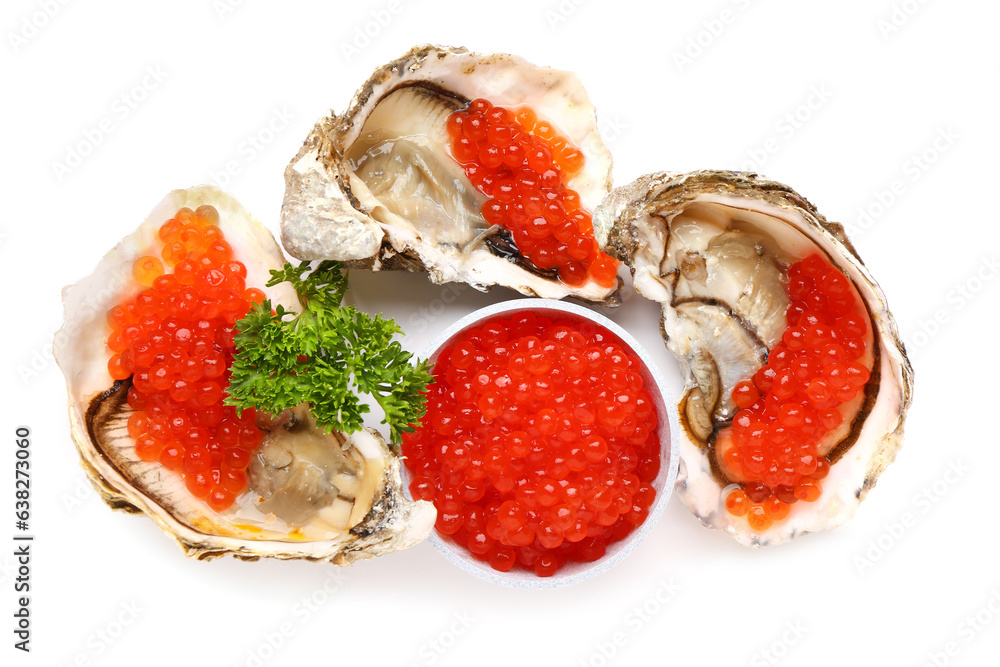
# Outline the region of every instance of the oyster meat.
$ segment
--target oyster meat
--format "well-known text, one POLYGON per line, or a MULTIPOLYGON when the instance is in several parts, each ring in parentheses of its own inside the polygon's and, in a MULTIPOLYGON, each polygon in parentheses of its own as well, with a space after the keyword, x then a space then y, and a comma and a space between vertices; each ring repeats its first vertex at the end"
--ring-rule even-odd
POLYGON ((705 525, 725 531, 743 544, 754 546, 784 542, 802 533, 835 527, 849 520, 901 445, 904 418, 912 395, 912 371, 883 294, 838 224, 828 222, 810 203, 785 186, 748 173, 703 171, 686 174, 653 173, 613 192, 595 213, 595 229, 601 243, 630 266, 636 291, 662 305, 661 327, 668 348, 677 357, 687 381, 678 409, 682 432, 677 491, 687 506, 705 525), (793 492, 757 482, 752 492, 776 504, 776 515, 752 528, 745 508, 729 512, 725 502, 734 489, 752 490, 733 445, 734 426, 760 428, 762 452, 779 446, 768 441, 777 425, 778 402, 765 408, 764 388, 754 409, 773 414, 756 422, 734 423, 743 413, 732 392, 779 362, 770 355, 788 340, 790 309, 789 268, 811 256, 817 264, 827 263, 848 280, 836 278, 846 299, 862 304, 859 327, 857 369, 869 378, 855 396, 836 407, 828 430, 809 445, 830 464, 817 497, 789 495, 793 492), (780 496, 788 501, 784 507, 771 499, 780 496))
POLYGON ((481 210, 487 200, 452 155, 446 126, 449 115, 481 97, 506 108, 528 105, 584 154, 583 166, 564 185, 578 193, 581 207, 591 212, 611 188, 611 156, 599 136, 595 112, 576 75, 533 65, 514 55, 478 54, 459 48, 422 46, 375 71, 343 114, 321 118, 285 171, 286 191, 281 213, 282 243, 289 253, 301 259, 335 259, 377 270, 401 269, 426 271, 435 283, 462 281, 484 291, 494 285, 506 286, 527 295, 554 298, 573 296, 586 301, 617 305, 621 278, 608 287, 590 278, 572 287, 562 282, 553 267, 540 268, 519 251, 508 229, 487 223, 481 210))
POLYGON ((230 507, 217 511, 189 491, 181 474, 136 454, 136 442, 129 435, 128 419, 134 411, 127 399, 133 377, 114 380, 109 371, 108 325, 105 312, 141 290, 132 276, 134 262, 141 257, 159 253, 158 229, 184 207, 214 206, 219 215, 218 224, 237 259, 246 267, 246 285, 260 287, 273 302, 297 312, 300 306, 289 282, 265 289, 270 270, 282 267, 285 258, 270 233, 230 196, 209 185, 171 192, 139 227, 104 257, 90 276, 64 290, 65 324, 55 338, 54 354, 67 379, 71 433, 86 473, 104 500, 114 509, 147 514, 191 556, 204 559, 230 554, 249 561, 264 557, 322 560, 343 565, 415 544, 429 535, 436 515, 432 503, 408 501, 402 494, 398 457, 374 429, 346 435, 318 430, 305 406, 274 416, 259 414, 256 422, 264 437, 246 469, 249 484, 230 507))

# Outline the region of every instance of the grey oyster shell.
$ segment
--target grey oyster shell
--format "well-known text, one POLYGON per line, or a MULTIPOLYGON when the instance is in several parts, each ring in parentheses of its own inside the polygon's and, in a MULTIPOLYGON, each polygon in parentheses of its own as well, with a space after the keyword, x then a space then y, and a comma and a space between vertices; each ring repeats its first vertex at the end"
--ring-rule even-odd
POLYGON ((612 192, 595 213, 595 228, 603 245, 630 266, 636 291, 662 306, 661 329, 668 349, 676 356, 685 376, 685 389, 677 410, 682 429, 678 493, 687 507, 707 526, 722 530, 744 545, 755 546, 783 543, 802 533, 833 528, 849 520, 901 446, 904 419, 912 397, 913 372, 883 294, 838 223, 828 222, 810 203, 788 187, 747 172, 699 171, 685 174, 662 172, 648 175, 612 192), (743 518, 730 515, 723 504, 731 484, 716 459, 715 437, 730 424, 735 411, 729 395, 734 383, 760 367, 785 328, 787 265, 817 250, 846 275, 867 307, 871 323, 869 353, 873 367, 864 397, 859 396, 856 415, 830 445, 831 468, 818 501, 794 503, 789 517, 758 533, 743 518))
POLYGON ((571 73, 535 66, 516 56, 504 54, 476 54, 461 48, 421 46, 373 72, 344 113, 320 118, 285 172, 286 190, 281 213, 282 243, 289 253, 301 259, 334 259, 374 270, 426 271, 433 283, 464 282, 484 292, 494 285, 506 286, 526 295, 560 299, 569 295, 585 301, 617 306, 622 282, 609 289, 590 281, 574 289, 560 282, 554 270, 540 270, 518 254, 508 231, 486 225, 479 210, 485 200, 451 157, 445 125, 448 114, 481 96, 500 106, 531 105, 540 117, 549 120, 586 155, 585 168, 566 185, 579 193, 583 206, 592 212, 611 188, 611 155, 599 137, 595 111, 578 78, 571 73))
POLYGON ((65 324, 55 338, 54 355, 67 380, 71 434, 85 472, 102 499, 115 510, 145 514, 181 546, 186 555, 204 560, 229 554, 248 561, 264 557, 324 561, 345 565, 416 544, 430 533, 436 514, 432 503, 407 501, 402 492, 399 458, 376 431, 321 435, 311 431, 303 414, 286 414, 257 423, 269 433, 249 471, 255 479, 230 509, 218 513, 188 492, 181 476, 157 464, 139 460, 125 425, 132 411, 125 399, 131 380, 113 381, 108 372, 107 326, 105 314, 114 305, 138 291, 131 277, 133 262, 153 249, 158 228, 182 207, 215 206, 221 215, 219 223, 236 256, 247 268, 247 284, 262 287, 271 300, 293 311, 300 309, 295 293, 287 283, 264 289, 271 268, 281 268, 285 258, 270 233, 234 199, 211 185, 170 192, 133 234, 126 237, 101 260, 91 275, 64 289, 65 324), (279 466, 288 469, 295 458, 309 474, 320 468, 337 489, 309 512, 283 510, 274 498, 297 491, 279 466), (340 452, 332 459, 351 461, 345 470, 334 470, 324 449, 340 452), (302 448, 288 433, 310 436, 312 448, 302 448), (261 510, 268 505, 258 490, 269 498, 277 511, 261 510))

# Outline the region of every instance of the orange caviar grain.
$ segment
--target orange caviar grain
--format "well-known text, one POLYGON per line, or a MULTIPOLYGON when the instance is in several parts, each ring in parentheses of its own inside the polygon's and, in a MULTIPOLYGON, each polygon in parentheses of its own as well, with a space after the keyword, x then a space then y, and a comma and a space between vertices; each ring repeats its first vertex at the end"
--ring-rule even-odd
POLYGON ((179 262, 187 258, 188 251, 184 244, 179 240, 173 240, 166 244, 161 251, 161 256, 166 265, 172 267, 176 266, 179 262))
POLYGON ((164 443, 158 441, 148 434, 143 434, 135 438, 135 453, 141 460, 149 462, 158 460, 165 446, 164 443))
POLYGON ((560 151, 557 159, 563 167, 567 177, 571 178, 580 172, 584 164, 584 156, 582 152, 574 147, 567 146, 560 151))
POLYGON ((747 519, 751 528, 759 532, 767 529, 772 524, 772 520, 768 515, 763 506, 758 504, 753 504, 749 509, 747 513, 747 519))
POLYGON ((130 437, 134 440, 146 432, 149 422, 148 415, 143 411, 139 410, 131 414, 127 421, 127 430, 130 437))
POLYGON ((196 209, 194 218, 195 222, 203 227, 211 225, 213 226, 217 226, 220 218, 217 210, 214 206, 208 205, 202 205, 196 209))
POLYGON ((179 239, 189 253, 198 254, 204 251, 206 247, 205 239, 201 227, 196 224, 185 224, 179 234, 179 239))
POLYGON ((617 279, 618 261, 606 255, 599 255, 593 262, 590 267, 590 274, 597 283, 603 286, 608 287, 614 285, 617 279))
POLYGON ((201 228, 208 245, 216 241, 224 240, 224 236, 222 230, 216 224, 206 225, 201 228))
POLYGON ((821 486, 818 481, 811 479, 803 479, 795 485, 795 496, 801 500, 808 502, 813 502, 818 499, 821 494, 821 486))
POLYGON ((791 506, 780 500, 777 496, 772 496, 763 503, 764 509, 769 518, 775 522, 780 521, 787 517, 791 506))
POLYGON ((242 298, 249 302, 256 304, 261 303, 266 299, 266 295, 262 290, 255 288, 249 288, 243 292, 242 298))
POLYGON ((125 372, 121 363, 121 354, 117 354, 112 356, 108 363, 108 370, 111 376, 115 380, 123 380, 129 377, 129 374, 125 372))
POLYGON ((182 222, 173 218, 167 221, 159 228, 158 233, 159 238, 165 243, 168 243, 179 240, 179 235, 180 231, 183 226, 182 222))
POLYGON ((158 258, 150 256, 144 256, 137 259, 133 265, 133 275, 136 281, 141 285, 147 287, 151 286, 156 278, 164 274, 164 269, 163 264, 158 258))
POLYGON ((114 329, 120 329, 127 324, 132 323, 135 319, 133 314, 123 305, 119 304, 108 310, 107 315, 107 323, 114 329))
POLYGON ((750 503, 746 496, 745 492, 740 489, 735 489, 728 494, 726 498, 726 507, 728 512, 735 516, 745 516, 750 508, 750 503))
POLYGON ((515 110, 515 119, 520 126, 527 132, 533 132, 538 121, 537 115, 533 109, 527 106, 523 106, 515 110))
POLYGON ((760 396, 758 391, 754 384, 751 380, 742 380, 735 385, 732 391, 732 399, 738 408, 749 408, 759 400, 760 396))
POLYGON ((557 134, 555 128, 547 121, 538 121, 534 128, 534 134, 542 139, 550 141, 556 138, 557 134))

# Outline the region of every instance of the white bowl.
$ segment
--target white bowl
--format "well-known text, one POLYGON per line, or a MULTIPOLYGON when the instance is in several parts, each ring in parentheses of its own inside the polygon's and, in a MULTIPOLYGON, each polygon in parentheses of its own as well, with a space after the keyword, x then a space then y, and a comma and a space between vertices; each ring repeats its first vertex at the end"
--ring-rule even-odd
MULTIPOLYGON (((435 532, 428 539, 446 558, 461 569, 484 580, 507 587, 538 589, 556 588, 582 582, 606 571, 629 555, 654 527, 671 495, 677 475, 679 456, 678 450, 679 436, 678 427, 667 407, 674 402, 654 361, 630 334, 611 320, 585 307, 550 299, 516 299, 480 309, 460 319, 440 334, 420 356, 435 362, 440 351, 450 345, 463 332, 499 315, 510 315, 525 311, 550 317, 575 317, 600 326, 617 336, 623 345, 642 361, 644 386, 652 397, 658 414, 658 433, 661 444, 661 463, 659 472, 652 484, 656 491, 656 498, 645 521, 625 538, 609 544, 603 557, 593 562, 567 562, 551 577, 540 577, 530 570, 515 568, 507 572, 494 571, 487 562, 478 560, 463 547, 435 532)), ((412 476, 404 463, 403 470, 405 492, 409 497, 409 486, 412 476)))

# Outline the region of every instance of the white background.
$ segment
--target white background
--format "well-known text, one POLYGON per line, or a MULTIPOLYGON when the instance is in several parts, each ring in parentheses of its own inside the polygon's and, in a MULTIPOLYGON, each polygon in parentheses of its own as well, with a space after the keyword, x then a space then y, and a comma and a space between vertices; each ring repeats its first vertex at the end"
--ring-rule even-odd
MULTIPOLYGON (((986 1, 846 0, 826 4, 786 0, 637 3, 618 0, 482 3, 423 0, 277 3, 202 0, 164 3, 6 0, 0 13, 1 169, 0 255, 6 306, 3 328, 3 458, 0 464, 0 634, 4 664, 386 665, 559 664, 876 665, 995 665, 1000 646, 996 471, 1000 466, 996 425, 998 220, 996 209, 998 5, 986 1), (494 587, 456 570, 428 544, 344 569, 302 562, 198 562, 187 559, 149 520, 111 512, 88 487, 69 438, 63 377, 50 358, 51 337, 61 323, 60 288, 79 279, 171 189, 216 180, 275 231, 283 190, 282 171, 319 115, 344 108, 371 70, 424 41, 509 53, 580 74, 598 110, 619 186, 650 170, 747 167, 789 184, 847 229, 889 299, 916 370, 916 392, 901 453, 848 525, 779 547, 753 551, 701 526, 675 498, 647 541, 619 567, 574 588, 524 592, 494 587), (17 424, 33 430, 32 653, 13 651, 13 438, 17 424), (67 172, 59 167, 78 149, 89 154, 67 172), (233 160, 240 173, 221 172, 233 160)), ((411 332, 404 344, 416 351, 461 314, 514 294, 457 288, 458 300, 435 319, 418 313, 453 292, 414 275, 353 275, 354 297, 361 307, 395 316, 411 332)), ((656 308, 632 295, 614 317, 641 339, 679 390, 676 366, 658 339, 656 308)))

